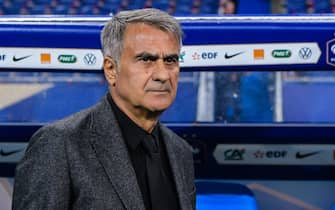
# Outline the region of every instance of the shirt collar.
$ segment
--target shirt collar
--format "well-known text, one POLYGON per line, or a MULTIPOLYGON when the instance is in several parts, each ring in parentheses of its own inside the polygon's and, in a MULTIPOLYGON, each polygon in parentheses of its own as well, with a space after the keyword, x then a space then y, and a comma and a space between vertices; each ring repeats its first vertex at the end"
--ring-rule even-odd
POLYGON ((123 136, 127 145, 133 150, 135 150, 140 143, 147 138, 147 135, 152 135, 157 141, 159 138, 159 129, 158 122, 155 126, 151 134, 146 131, 140 127, 127 116, 115 103, 112 98, 110 93, 107 93, 107 98, 113 110, 120 127, 123 136))

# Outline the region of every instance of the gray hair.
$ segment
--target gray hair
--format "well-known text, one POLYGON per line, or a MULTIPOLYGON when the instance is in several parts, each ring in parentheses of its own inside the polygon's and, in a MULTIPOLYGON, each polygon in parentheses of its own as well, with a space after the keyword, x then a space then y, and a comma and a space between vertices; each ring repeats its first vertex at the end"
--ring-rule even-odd
POLYGON ((167 32, 173 34, 181 47, 182 44, 182 30, 180 25, 178 21, 167 13, 160 10, 151 8, 142 9, 126 11, 122 11, 117 14, 107 22, 103 29, 101 33, 101 40, 102 52, 104 56, 109 56, 113 58, 117 63, 119 63, 123 47, 123 43, 124 33, 128 24, 131 23, 144 23, 150 25, 159 29, 167 32))

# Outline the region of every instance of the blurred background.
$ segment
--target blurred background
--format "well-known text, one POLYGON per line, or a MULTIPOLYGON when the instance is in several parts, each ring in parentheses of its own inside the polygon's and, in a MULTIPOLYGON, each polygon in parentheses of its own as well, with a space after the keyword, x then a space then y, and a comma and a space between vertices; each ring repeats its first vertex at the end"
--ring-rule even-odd
MULTIPOLYGON (((312 152, 323 150, 335 160, 335 149, 331 138, 335 136, 335 131, 327 130, 328 138, 317 138, 324 135, 323 131, 314 135, 309 131, 309 125, 320 124, 325 127, 334 125, 335 119, 335 110, 332 106, 335 102, 335 71, 319 69, 308 71, 275 71, 271 69, 259 71, 231 71, 226 69, 222 71, 203 70, 181 71, 179 90, 176 101, 163 115, 161 119, 166 124, 181 123, 192 125, 199 123, 219 124, 221 130, 196 130, 179 132, 183 137, 191 142, 194 147, 197 175, 200 191, 198 209, 234 209, 287 210, 318 209, 333 210, 335 203, 335 177, 333 165, 325 170, 307 164, 301 167, 286 167, 284 163, 282 168, 274 170, 271 164, 254 168, 236 165, 222 169, 222 173, 230 174, 221 179, 215 164, 218 159, 211 153, 226 151, 216 147, 215 141, 228 143, 235 153, 235 158, 249 152, 258 159, 260 151, 266 154, 279 153, 279 159, 282 151, 299 151, 300 145, 307 144, 328 143, 325 147, 308 147, 307 151, 312 152), (251 196, 252 200, 229 197, 229 201, 221 197, 201 197, 211 190, 221 187, 212 193, 216 195, 223 189, 239 189, 238 194, 251 196), (273 128, 285 126, 287 124, 299 124, 284 134, 273 128), (234 207, 228 208, 228 203, 232 201, 241 203, 240 208, 234 207), (282 146, 293 141, 297 149, 282 146), (202 182, 207 177, 216 184, 206 183, 204 188, 202 182), (254 135, 252 131, 245 128, 251 128, 262 134, 254 135), (298 127, 307 127, 302 131, 293 132, 298 127), (308 173, 316 174, 316 178, 309 178, 308 173), (268 173, 268 168, 272 175, 268 177, 261 175, 268 173), (310 141, 304 141, 308 135, 312 136, 310 141), (262 145, 256 149, 251 144, 262 145), (269 127, 256 127, 265 124, 269 127), (249 169, 246 172, 238 167, 249 169), (212 140, 206 133, 211 133, 212 140), (213 171, 219 175, 213 176, 213 171), (239 185, 232 186, 226 183, 239 185), (243 202, 248 203, 241 207, 243 202)), ((18 137, 10 137, 6 126, 10 124, 27 125, 35 124, 42 125, 62 118, 96 103, 107 92, 107 84, 101 72, 57 72, 27 71, 23 68, 17 71, 0 68, 0 177, 0 210, 10 210, 13 181, 12 170, 7 167, 16 162, 22 157, 26 143, 19 142, 18 137), (13 156, 3 157, 3 151, 18 151, 13 156)), ((253 15, 258 17, 274 15, 290 16, 317 15, 332 16, 335 11, 335 0, 81 0, 0 0, 0 19, 20 17, 46 17, 50 16, 67 17, 106 17, 123 10, 154 7, 161 9, 177 17, 216 17, 225 16, 229 17, 253 15)), ((5 53, 0 51, 0 63, 7 59, 5 53)), ((314 160, 322 162, 323 155, 314 160)), ((237 190, 227 191, 229 195, 237 190)))
POLYGON ((62 15, 104 15, 113 14, 122 10, 145 8, 152 7, 164 10, 173 15, 192 15, 219 14, 273 14, 326 13, 332 13, 335 9, 335 4, 334 0, 50 0, 0 0, 0 14, 9 15, 38 15, 42 14, 51 15, 57 14, 62 15))

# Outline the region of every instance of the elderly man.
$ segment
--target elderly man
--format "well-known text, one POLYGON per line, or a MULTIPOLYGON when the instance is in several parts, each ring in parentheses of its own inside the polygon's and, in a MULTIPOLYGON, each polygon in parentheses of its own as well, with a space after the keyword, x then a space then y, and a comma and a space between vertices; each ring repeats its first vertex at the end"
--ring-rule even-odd
POLYGON ((17 165, 13 201, 13 209, 23 210, 36 209, 50 210, 81 209, 134 209, 171 210, 178 209, 187 210, 195 208, 195 190, 193 181, 194 177, 192 154, 190 147, 185 141, 159 122, 159 115, 172 104, 176 95, 179 72, 179 56, 182 32, 179 23, 166 13, 153 8, 121 12, 112 18, 105 26, 101 35, 104 59, 104 73, 109 85, 109 91, 103 99, 93 107, 41 128, 31 139, 23 160, 17 165))

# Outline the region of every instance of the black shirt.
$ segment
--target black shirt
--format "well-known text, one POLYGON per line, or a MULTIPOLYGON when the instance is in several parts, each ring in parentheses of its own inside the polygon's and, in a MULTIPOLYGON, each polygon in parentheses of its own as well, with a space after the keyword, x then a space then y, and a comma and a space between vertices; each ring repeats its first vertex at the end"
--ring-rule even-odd
MULTIPOLYGON (((142 194, 145 206, 147 210, 157 210, 152 208, 151 200, 146 168, 146 156, 150 154, 148 152, 143 145, 143 141, 152 141, 149 143, 155 144, 154 147, 159 147, 160 153, 161 163, 169 184, 165 190, 169 192, 169 194, 174 196, 168 196, 170 206, 170 210, 176 210, 180 209, 175 184, 164 143, 163 143, 158 124, 156 125, 151 134, 147 132, 136 124, 123 112, 119 109, 112 99, 111 95, 108 92, 107 97, 110 104, 118 122, 124 139, 127 146, 131 161, 136 174, 137 181, 142 194), (151 140, 150 136, 154 138, 155 142, 151 140)), ((165 209, 163 207, 159 209, 165 209)))

